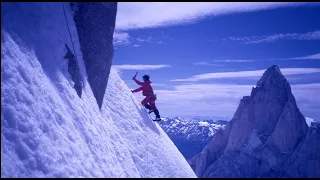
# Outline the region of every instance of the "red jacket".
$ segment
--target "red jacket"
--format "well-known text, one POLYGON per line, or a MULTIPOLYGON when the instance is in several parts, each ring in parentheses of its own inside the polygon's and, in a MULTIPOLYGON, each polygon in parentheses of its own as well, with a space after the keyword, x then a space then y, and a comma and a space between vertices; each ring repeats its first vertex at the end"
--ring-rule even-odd
POLYGON ((153 89, 150 84, 151 84, 151 81, 147 80, 149 81, 142 82, 138 81, 135 77, 133 80, 139 85, 141 85, 141 87, 134 90, 131 92, 138 92, 142 90, 142 95, 145 96, 153 96, 154 94, 153 89))

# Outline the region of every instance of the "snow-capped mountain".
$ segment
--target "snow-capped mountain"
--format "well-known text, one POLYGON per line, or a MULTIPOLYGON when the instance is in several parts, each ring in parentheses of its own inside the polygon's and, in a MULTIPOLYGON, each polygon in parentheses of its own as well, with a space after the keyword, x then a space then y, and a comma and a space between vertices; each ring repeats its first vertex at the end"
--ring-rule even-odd
POLYGON ((196 173, 198 177, 243 177, 243 178, 256 177, 320 177, 320 122, 311 122, 309 128, 305 118, 298 108, 290 86, 278 67, 274 65, 268 68, 258 82, 256 87, 252 89, 251 95, 243 97, 240 102, 239 106, 232 119, 224 128, 215 133, 210 143, 206 146, 204 150, 191 159, 190 164, 196 173))
POLYGON ((52 177, 139 177, 160 177, 173 178, 196 177, 188 163, 170 139, 157 123, 150 120, 147 113, 115 71, 110 71, 113 52, 112 40, 118 3, 79 2, 75 4, 51 2, 1 2, 1 9, 1 51, 2 55, 1 64, 1 177, 45 178, 52 177))
POLYGON ((183 119, 189 119, 201 121, 202 120, 216 121, 221 120, 229 120, 232 118, 230 117, 211 116, 205 116, 201 115, 195 116, 196 115, 190 116, 192 115, 183 115, 185 116, 178 115, 180 116, 176 116, 183 119))
POLYGON ((309 127, 310 127, 312 122, 316 122, 318 121, 312 118, 306 117, 305 118, 306 122, 309 127))
POLYGON ((210 142, 215 132, 220 129, 224 127, 227 123, 227 121, 221 120, 213 121, 215 120, 201 120, 199 116, 196 120, 196 118, 187 118, 177 117, 171 118, 167 117, 158 123, 167 134, 177 147, 187 160, 188 160, 198 153, 202 151, 205 146, 210 142))

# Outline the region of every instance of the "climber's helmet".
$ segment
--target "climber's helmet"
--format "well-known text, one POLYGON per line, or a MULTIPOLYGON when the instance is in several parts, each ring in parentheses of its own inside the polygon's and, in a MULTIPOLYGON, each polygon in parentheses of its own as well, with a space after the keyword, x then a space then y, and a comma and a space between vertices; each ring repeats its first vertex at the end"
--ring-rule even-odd
POLYGON ((144 81, 149 81, 149 76, 148 75, 144 75, 143 78, 144 81))

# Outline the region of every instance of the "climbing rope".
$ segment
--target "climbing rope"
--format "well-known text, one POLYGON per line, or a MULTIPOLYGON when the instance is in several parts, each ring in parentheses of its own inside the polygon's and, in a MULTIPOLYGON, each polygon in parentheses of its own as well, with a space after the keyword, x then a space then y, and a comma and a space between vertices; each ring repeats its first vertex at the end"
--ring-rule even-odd
POLYGON ((69 26, 68 19, 67 21, 67 16, 65 10, 63 2, 61 2, 62 4, 62 6, 66 22, 68 30, 69 35, 70 37, 73 50, 75 58, 75 59, 77 66, 77 67, 79 71, 79 75, 82 83, 82 87, 84 86, 84 82, 82 76, 81 78, 80 68, 77 57, 75 49, 74 44, 71 33, 69 26))
MULTIPOLYGON (((77 58, 77 57, 73 41, 71 33, 69 26, 69 25, 66 14, 63 2, 61 2, 62 4, 62 6, 66 22, 68 30, 69 35, 70 37, 73 50, 73 51, 75 58, 78 68, 80 68, 77 58)), ((18 8, 18 3, 13 3, 15 6, 17 10, 17 11, 20 15, 20 17, 25 18, 25 17, 22 12, 21 13, 19 6, 18 8)), ((25 20, 24 19, 23 23, 29 22, 25 20)), ((29 32, 28 28, 26 28, 26 31, 29 32)), ((27 27, 26 25, 28 24, 26 24, 25 27, 27 27)), ((82 82, 83 84, 83 81, 82 82)))
MULTIPOLYGON (((74 45, 71 33, 69 26, 69 25, 66 14, 63 2, 61 2, 62 4, 62 6, 64 14, 65 17, 68 30, 71 41, 72 46, 74 53, 75 58, 78 68, 80 68, 79 65, 77 58, 77 55, 76 54, 74 45)), ((24 17, 20 10, 19 9, 18 5, 17 3, 13 3, 16 7, 18 13, 22 15, 21 16, 23 19, 24 17)), ((29 32, 27 27, 26 29, 26 31, 29 32)), ((24 23, 27 22, 29 21, 24 21, 24 23)), ((26 27, 28 26, 24 26, 26 27)))
POLYGON ((71 33, 69 26, 69 25, 66 14, 63 2, 61 2, 62 4, 62 6, 66 22, 69 34, 71 41, 71 42, 73 49, 76 61, 76 62, 79 68, 79 65, 77 59, 77 55, 76 54, 74 45, 71 33))

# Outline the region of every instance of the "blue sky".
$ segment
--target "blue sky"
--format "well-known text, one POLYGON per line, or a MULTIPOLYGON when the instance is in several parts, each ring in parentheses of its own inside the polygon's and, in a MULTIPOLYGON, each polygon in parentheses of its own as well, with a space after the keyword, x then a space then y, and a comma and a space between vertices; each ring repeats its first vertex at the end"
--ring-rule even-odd
MULTIPOLYGON (((142 3, 131 3, 119 2, 116 26, 114 37, 115 53, 113 61, 113 66, 131 90, 138 87, 131 79, 135 72, 139 71, 138 78, 145 74, 150 75, 154 90, 158 96, 157 105, 162 116, 191 115, 219 116, 231 118, 235 112, 241 98, 250 94, 251 90, 266 69, 276 63, 289 82, 300 109, 306 117, 320 119, 320 23, 317 19, 320 15, 320 3, 272 3, 268 2, 256 3, 236 3, 214 2, 184 3, 180 2, 142 3)), ((142 96, 138 92, 137 99, 142 100, 142 96)))

